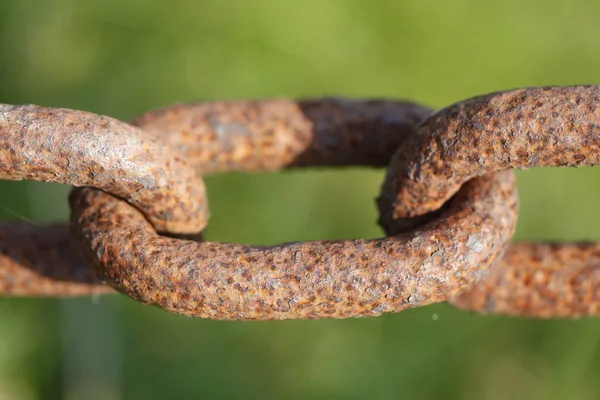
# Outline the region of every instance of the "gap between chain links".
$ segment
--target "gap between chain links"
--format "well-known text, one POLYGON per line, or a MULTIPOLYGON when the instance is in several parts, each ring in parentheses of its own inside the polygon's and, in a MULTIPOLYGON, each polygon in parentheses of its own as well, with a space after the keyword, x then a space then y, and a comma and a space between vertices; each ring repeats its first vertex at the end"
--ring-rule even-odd
POLYGON ((0 292, 10 296, 66 296, 112 291, 99 283, 91 264, 110 285, 143 303, 155 304, 171 312, 199 317, 229 319, 337 318, 373 315, 444 301, 477 312, 544 317, 574 317, 599 314, 597 261, 600 256, 598 244, 509 244, 517 221, 517 193, 513 172, 505 169, 538 166, 597 165, 600 155, 598 86, 523 88, 462 101, 435 113, 411 102, 331 99, 302 101, 272 100, 186 104, 152 111, 128 123, 79 111, 28 106, 0 106, 0 178, 64 182, 77 186, 71 193, 72 224, 38 227, 8 221, 0 226, 0 292), (380 167, 389 165, 379 202, 381 224, 390 236, 376 240, 306 242, 263 247, 186 240, 204 228, 209 214, 202 180, 196 175, 230 170, 255 171, 299 167, 360 165, 380 167))

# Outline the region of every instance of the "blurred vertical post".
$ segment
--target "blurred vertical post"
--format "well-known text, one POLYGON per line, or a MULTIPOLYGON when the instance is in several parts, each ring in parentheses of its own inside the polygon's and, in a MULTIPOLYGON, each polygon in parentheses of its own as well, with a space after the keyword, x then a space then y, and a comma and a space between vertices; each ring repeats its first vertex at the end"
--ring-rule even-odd
MULTIPOLYGON (((61 301, 62 336, 63 394, 62 398, 66 400, 82 399, 95 400, 116 400, 122 398, 121 381, 122 373, 121 350, 121 341, 117 308, 114 299, 94 296, 90 298, 66 299, 61 301)), ((28 182, 28 189, 31 205, 31 214, 35 221, 41 221, 56 217, 66 221, 65 200, 56 193, 68 188, 50 184, 28 182), (53 205, 52 199, 57 199, 53 205)))
POLYGON ((114 302, 109 299, 96 297, 91 299, 66 299, 61 302, 63 349, 63 399, 68 400, 82 399, 95 400, 116 400, 121 398, 121 354, 120 331, 118 325, 117 311, 114 302))

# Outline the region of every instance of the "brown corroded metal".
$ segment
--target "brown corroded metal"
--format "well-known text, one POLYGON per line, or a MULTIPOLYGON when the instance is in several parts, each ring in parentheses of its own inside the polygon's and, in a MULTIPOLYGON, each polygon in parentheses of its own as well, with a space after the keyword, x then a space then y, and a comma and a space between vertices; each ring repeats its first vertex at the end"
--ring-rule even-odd
MULTIPOLYGON (((113 286, 144 303, 155 304, 170 311, 199 317, 234 319, 336 318, 379 314, 447 300, 460 308, 486 313, 548 317, 600 315, 599 244, 518 244, 509 246, 503 259, 486 269, 501 254, 514 229, 516 210, 513 174, 486 172, 546 165, 596 165, 599 161, 598 86, 573 87, 535 88, 490 94, 461 102, 430 116, 417 127, 418 121, 430 114, 426 108, 407 102, 330 99, 302 101, 272 100, 187 104, 153 111, 131 122, 144 130, 153 143, 167 143, 200 172, 275 170, 299 166, 386 165, 395 148, 400 146, 390 166, 379 202, 382 226, 393 236, 384 239, 296 243, 264 247, 182 240, 158 235, 137 209, 102 191, 89 188, 75 190, 71 195, 73 227, 80 242, 74 251, 65 225, 40 228, 15 224, 0 226, 0 293, 11 295, 73 295, 110 292, 82 263, 81 251, 113 286)), ((19 146, 1 148, 10 151, 0 161, 18 152, 19 146)), ((38 129, 44 118, 22 129, 38 129)))
MULTIPOLYGON (((143 128, 145 137, 140 138, 139 131, 116 120, 83 112, 30 106, 5 106, 5 145, 15 161, 5 164, 4 179, 23 179, 56 180, 76 184, 100 161, 102 168, 108 168, 107 174, 95 173, 93 181, 82 182, 119 194, 121 189, 106 185, 124 185, 119 181, 110 181, 119 173, 132 174, 124 164, 139 144, 155 146, 151 135, 175 148, 194 166, 203 173, 232 170, 276 169, 286 167, 320 165, 385 165, 400 142, 413 133, 416 123, 431 112, 428 108, 410 102, 385 100, 318 99, 300 101, 278 99, 270 100, 188 104, 152 111, 132 122, 143 128), (23 141, 11 141, 15 131, 25 135, 23 141), (36 136, 44 137, 55 147, 50 148, 46 143, 33 140, 36 136), (93 153, 94 159, 89 153, 90 147, 111 150, 93 153), (121 137, 130 141, 131 148, 119 145, 121 137), (18 169, 11 167, 24 154, 18 169), (100 180, 105 174, 109 176, 108 183, 100 180), (101 136, 96 133, 98 125, 102 129, 101 136), (37 157, 31 163, 29 153, 37 157), (78 143, 71 143, 75 137, 78 143)), ((35 229, 27 225, 17 229, 19 241, 10 241, 10 256, 0 261, 0 273, 7 285, 0 287, 0 293, 14 296, 77 295, 96 290, 93 286, 77 284, 69 289, 69 271, 75 275, 71 281, 77 281, 82 277, 79 255, 68 258, 68 252, 61 252, 58 260, 51 246, 37 245, 43 232, 36 234, 35 229), (61 279, 51 280, 53 269, 60 273, 61 279), (45 265, 48 276, 39 273, 40 268, 45 265), (32 235, 27 241, 27 232, 32 235)), ((67 227, 54 227, 54 248, 68 248, 67 227)), ((203 190, 202 182, 190 179, 189 186, 199 185, 203 190)), ((182 169, 181 179, 187 179, 190 171, 182 169)), ((94 275, 88 274, 85 283, 90 283, 94 275)), ((145 163, 140 170, 148 169, 145 163)))
POLYGON ((155 304, 170 312, 199 317, 219 319, 249 319, 338 318, 375 315, 443 301, 462 287, 473 283, 504 249, 506 242, 513 236, 517 215, 517 198, 513 171, 505 171, 468 182, 436 220, 413 232, 376 240, 353 240, 295 243, 269 247, 254 247, 236 244, 186 241, 159 236, 136 209, 107 193, 91 188, 76 189, 71 193, 72 223, 86 257, 120 291, 143 303, 155 304))
POLYGON ((411 136, 398 150, 389 167, 382 195, 379 200, 381 214, 390 214, 385 219, 414 217, 437 209, 458 190, 461 184, 473 177, 489 172, 513 168, 527 168, 539 166, 555 166, 598 165, 600 161, 600 86, 574 86, 531 88, 495 93, 460 102, 433 114, 421 124, 416 135, 411 136))
POLYGON ((32 105, 0 105, 0 179, 18 180, 27 179, 71 184, 77 186, 94 186, 126 199, 141 210, 159 231, 180 234, 199 232, 206 226, 208 210, 203 182, 193 169, 178 155, 159 141, 154 140, 137 128, 114 119, 81 111, 49 108, 32 105))
MULTIPOLYGON (((0 226, 0 295, 16 297, 61 297, 86 296, 99 294, 114 293, 113 289, 98 278, 97 274, 82 257, 80 248, 73 242, 69 224, 56 224, 43 226, 20 222, 2 222, 0 226)), ((201 241, 202 234, 191 235, 169 235, 173 237, 201 241)))
POLYGON ((595 316, 600 315, 600 243, 544 243, 534 244, 522 243, 510 246, 504 258, 491 267, 487 276, 472 287, 466 288, 448 300, 451 304, 460 308, 483 313, 487 313, 544 318, 595 316))
POLYGON ((203 174, 226 171, 254 171, 277 170, 290 167, 341 166, 358 165, 380 167, 387 166, 393 153, 407 137, 414 134, 416 124, 432 112, 429 108, 408 101, 378 100, 359 100, 335 98, 307 100, 274 99, 247 101, 210 102, 179 105, 151 111, 130 122, 149 134, 159 137, 185 156, 186 160, 197 167, 203 174))
POLYGON ((39 226, 23 223, 0 223, 0 293, 9 296, 47 296, 60 297, 86 295, 114 292, 109 286, 103 285, 94 272, 84 260, 78 247, 73 245, 68 227, 64 224, 45 226, 39 226))

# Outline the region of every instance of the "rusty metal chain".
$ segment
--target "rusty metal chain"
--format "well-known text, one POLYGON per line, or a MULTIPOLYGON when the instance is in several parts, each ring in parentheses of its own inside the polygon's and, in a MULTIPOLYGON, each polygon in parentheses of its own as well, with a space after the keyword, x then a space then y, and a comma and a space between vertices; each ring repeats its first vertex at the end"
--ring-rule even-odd
POLYGON ((85 112, 32 106, 0 105, 0 178, 13 180, 30 179, 71 184, 71 223, 40 227, 18 222, 0 223, 0 294, 7 296, 67 296, 114 292, 113 288, 143 303, 154 304, 170 312, 203 318, 239 319, 339 318, 376 315, 444 301, 460 308, 479 312, 540 317, 576 317, 600 314, 600 246, 594 243, 510 244, 516 226, 518 202, 514 173, 509 169, 539 166, 596 165, 600 162, 600 87, 592 86, 520 89, 469 99, 434 113, 426 107, 403 101, 326 99, 299 101, 285 99, 187 104, 151 111, 127 123, 85 112), (379 197, 380 223, 389 236, 380 239, 304 242, 261 247, 203 241, 201 235, 210 214, 201 175, 225 171, 258 171, 302 167, 352 165, 389 168, 379 197))

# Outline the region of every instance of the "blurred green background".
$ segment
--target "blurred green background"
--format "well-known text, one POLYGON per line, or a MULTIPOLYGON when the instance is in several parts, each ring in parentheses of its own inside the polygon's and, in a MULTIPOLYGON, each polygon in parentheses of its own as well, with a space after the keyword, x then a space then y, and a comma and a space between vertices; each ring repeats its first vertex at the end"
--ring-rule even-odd
MULTIPOLYGON (((285 0, 211 1, 93 0, 0 0, 0 102, 37 104, 81 109, 127 119, 153 108, 175 102, 237 98, 341 96, 409 98, 436 107, 487 92, 525 86, 599 83, 600 78, 599 1, 505 1, 285 0)), ((67 300, 0 299, 0 399, 186 399, 190 398, 259 399, 596 399, 600 397, 600 319, 549 321, 477 316, 455 310, 443 304, 375 318, 332 321, 226 322, 190 319, 139 305, 121 296, 67 300)), ((302 171, 250 175, 232 174, 207 178, 213 216, 207 239, 269 245, 285 241, 380 236, 374 201, 383 178, 383 170, 354 169, 350 170, 302 171)), ((600 239, 600 215, 594 207, 600 197, 598 169, 544 169, 520 172, 521 216, 517 239, 600 239)), ((66 186, 28 182, 1 182, 0 217, 37 223, 67 219, 66 186)))

